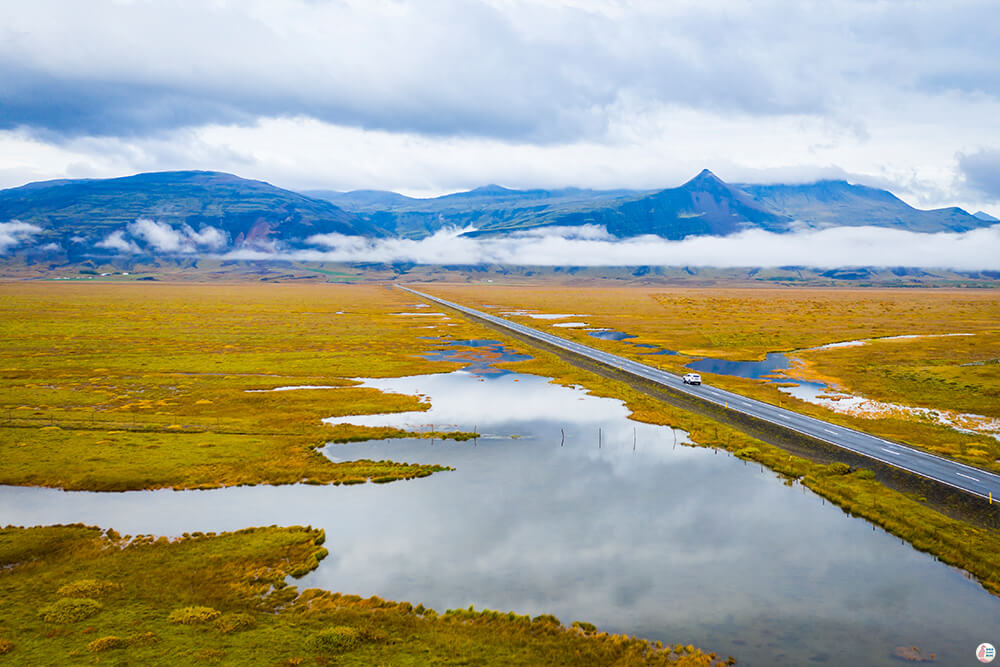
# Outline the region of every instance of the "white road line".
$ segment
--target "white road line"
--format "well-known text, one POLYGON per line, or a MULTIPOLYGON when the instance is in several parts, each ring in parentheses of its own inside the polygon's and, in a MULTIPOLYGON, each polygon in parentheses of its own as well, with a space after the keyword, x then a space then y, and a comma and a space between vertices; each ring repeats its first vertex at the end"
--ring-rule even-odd
MULTIPOLYGON (((716 404, 740 402, 749 408, 744 413, 768 421, 778 418, 792 423, 786 427, 801 434, 817 437, 818 428, 826 424, 822 420, 794 413, 790 415, 779 412, 772 406, 741 396, 710 387, 697 389, 682 385, 679 378, 658 369, 652 369, 633 360, 623 358, 549 334, 538 335, 537 331, 523 325, 510 326, 511 322, 502 318, 486 315, 472 309, 424 294, 408 288, 402 288, 472 316, 484 319, 527 336, 590 358, 660 383, 716 404)), ((956 465, 975 471, 972 467, 863 433, 849 430, 839 432, 844 442, 851 443, 855 436, 869 438, 886 445, 902 447, 903 451, 881 447, 883 451, 898 457, 908 453, 919 458, 932 458, 940 460, 949 465, 956 465)), ((946 481, 927 472, 923 472, 900 464, 895 464, 900 468, 976 495, 986 497, 983 492, 946 481)), ((846 449, 888 463, 866 451, 865 447, 841 445, 846 449)), ((957 476, 982 484, 981 479, 955 471, 957 476)), ((1000 477, 985 471, 979 471, 986 475, 990 484, 1000 477)), ((837 435, 838 431, 822 428, 826 433, 837 435)))

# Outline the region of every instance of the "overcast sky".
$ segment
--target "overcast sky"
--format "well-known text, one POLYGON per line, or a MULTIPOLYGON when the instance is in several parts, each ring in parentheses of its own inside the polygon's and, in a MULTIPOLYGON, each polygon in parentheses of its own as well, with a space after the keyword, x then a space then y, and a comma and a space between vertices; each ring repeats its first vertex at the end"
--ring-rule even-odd
POLYGON ((1000 215, 1000 2, 793 2, 516 0, 391 2, 375 0, 190 0, 34 0, 5 3, 0 31, 0 188, 48 178, 121 176, 146 170, 217 169, 295 189, 389 189, 416 195, 440 194, 494 182, 509 186, 664 187, 679 185, 706 166, 728 181, 804 181, 832 177, 889 188, 917 207, 956 205, 1000 215))

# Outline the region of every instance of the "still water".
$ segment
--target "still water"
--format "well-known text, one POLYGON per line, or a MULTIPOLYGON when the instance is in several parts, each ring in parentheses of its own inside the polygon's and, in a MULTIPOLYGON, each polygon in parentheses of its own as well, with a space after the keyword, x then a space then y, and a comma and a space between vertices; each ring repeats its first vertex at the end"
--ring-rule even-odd
POLYGON ((773 473, 711 449, 687 447, 682 431, 631 422, 624 404, 521 374, 486 375, 464 370, 445 374, 364 381, 370 387, 428 397, 430 411, 329 421, 407 426, 416 429, 475 429, 484 436, 469 442, 411 439, 327 446, 325 452, 336 460, 365 458, 448 464, 457 470, 419 479, 382 485, 249 487, 187 492, 70 493, 47 489, 0 487, 0 523, 27 525, 82 521, 127 532, 175 535, 191 531, 225 531, 253 525, 309 524, 325 528, 330 555, 298 585, 423 603, 436 609, 474 606, 528 614, 553 613, 565 623, 586 619, 603 629, 700 646, 749 665, 895 665, 894 648, 916 645, 946 665, 974 664, 973 650, 980 642, 1000 640, 1000 602, 957 571, 836 508, 798 485, 787 486, 773 473))

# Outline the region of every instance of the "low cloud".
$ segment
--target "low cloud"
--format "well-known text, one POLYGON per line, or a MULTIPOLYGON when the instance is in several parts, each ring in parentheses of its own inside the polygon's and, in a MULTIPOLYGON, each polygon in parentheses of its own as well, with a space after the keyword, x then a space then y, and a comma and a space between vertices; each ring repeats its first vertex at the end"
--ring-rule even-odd
POLYGON ((124 238, 124 232, 120 230, 111 233, 103 240, 95 244, 96 247, 113 250, 121 253, 134 254, 141 252, 141 249, 133 242, 124 238))
POLYGON ((311 237, 306 242, 320 247, 275 254, 242 249, 222 256, 228 259, 284 259, 306 261, 359 262, 414 262, 420 264, 492 264, 557 266, 634 266, 769 267, 796 265, 824 268, 851 266, 897 266, 975 270, 1000 270, 1000 224, 963 233, 926 234, 874 227, 842 227, 782 234, 753 230, 725 237, 695 237, 673 242, 652 235, 616 240, 598 227, 533 230, 502 238, 478 238, 464 235, 473 229, 445 229, 423 240, 375 239, 330 234, 311 237))
POLYGON ((41 232, 42 228, 36 225, 22 222, 17 220, 0 223, 0 254, 4 254, 8 249, 30 240, 31 237, 41 232))
POLYGON ((175 228, 168 224, 145 218, 139 218, 125 229, 113 232, 95 246, 113 250, 121 253, 136 254, 143 251, 139 241, 149 249, 163 254, 188 254, 218 250, 226 246, 226 235, 217 228, 208 226, 196 232, 188 224, 175 228))

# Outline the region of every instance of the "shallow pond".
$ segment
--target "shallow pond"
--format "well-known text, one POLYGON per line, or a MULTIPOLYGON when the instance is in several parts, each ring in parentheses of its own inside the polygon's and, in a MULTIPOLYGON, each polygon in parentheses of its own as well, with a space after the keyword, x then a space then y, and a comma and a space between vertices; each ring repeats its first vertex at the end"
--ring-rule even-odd
POLYGON ((706 372, 755 379, 761 379, 778 371, 790 369, 791 363, 785 355, 780 353, 768 353, 763 361, 735 361, 711 358, 703 358, 689 363, 684 367, 700 372, 706 372))
POLYGON ((427 478, 381 485, 250 487, 191 492, 71 493, 35 488, 0 487, 0 522, 24 525, 82 521, 133 533, 178 534, 194 531, 220 531, 265 524, 310 524, 326 528, 329 557, 298 585, 423 603, 437 609, 474 606, 532 614, 553 613, 565 623, 586 619, 607 630, 696 645, 738 658, 743 665, 890 665, 895 647, 915 645, 938 656, 939 664, 970 664, 976 644, 995 638, 1000 622, 1000 602, 957 571, 834 507, 798 485, 786 485, 770 471, 711 449, 684 446, 681 431, 629 421, 624 404, 514 372, 497 376, 461 371, 445 374, 364 381, 367 386, 429 397, 430 411, 334 420, 424 428, 478 430, 484 436, 469 442, 408 439, 327 446, 326 453, 337 460, 363 458, 444 463, 457 469, 427 478))

